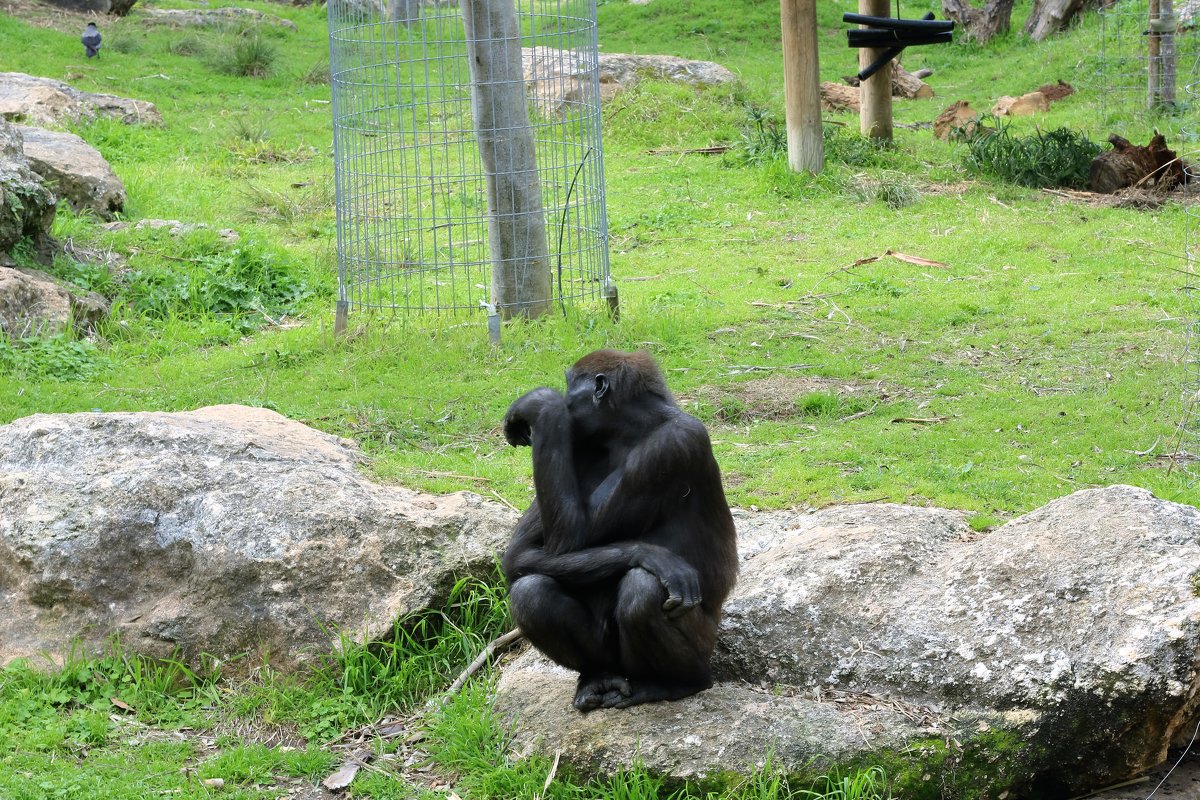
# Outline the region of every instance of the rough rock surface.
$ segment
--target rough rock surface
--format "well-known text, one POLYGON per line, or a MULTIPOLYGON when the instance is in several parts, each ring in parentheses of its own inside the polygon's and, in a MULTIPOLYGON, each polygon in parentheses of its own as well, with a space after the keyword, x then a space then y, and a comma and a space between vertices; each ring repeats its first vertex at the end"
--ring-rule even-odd
POLYGON ((38 270, 0 266, 0 333, 13 340, 35 335, 53 335, 64 331, 73 324, 80 333, 90 332, 108 314, 108 304, 104 297, 94 292, 75 294, 60 284, 51 276, 38 270))
POLYGON ((60 653, 76 637, 95 647, 116 630, 129 650, 162 656, 177 650, 193 661, 203 652, 223 658, 242 653, 269 653, 272 663, 283 667, 330 648, 341 630, 370 639, 386 633, 399 615, 442 602, 457 575, 489 574, 516 518, 511 511, 467 493, 435 496, 373 484, 357 473, 360 457, 350 444, 263 409, 218 405, 185 413, 92 413, 31 416, 0 427, 0 662, 41 652, 60 653))
POLYGON ((170 9, 148 8, 142 10, 143 17, 147 22, 183 27, 232 27, 242 25, 269 25, 287 28, 294 31, 298 29, 293 21, 251 9, 235 7, 223 7, 208 9, 170 9))
POLYGON ((699 86, 712 86, 728 84, 736 81, 736 76, 726 68, 713 62, 691 60, 667 55, 635 55, 615 53, 599 53, 598 62, 593 63, 575 51, 540 46, 522 48, 523 73, 529 90, 542 113, 559 113, 567 106, 584 102, 592 74, 598 71, 601 100, 608 100, 620 91, 647 77, 699 86))
POLYGON ((56 212, 57 197, 44 184, 40 176, 32 170, 23 153, 23 139, 16 127, 0 117, 0 266, 12 264, 11 254, 13 247, 23 240, 29 240, 36 253, 47 257, 52 245, 50 231, 56 212))
POLYGON ((76 211, 92 211, 102 219, 111 219, 124 208, 126 197, 125 187, 100 152, 75 134, 22 125, 17 127, 23 139, 25 155, 30 165, 45 181, 56 189, 60 198, 67 200, 76 211))
POLYGON ((600 53, 599 58, 600 81, 616 83, 625 86, 631 85, 643 77, 649 77, 698 86, 713 86, 736 82, 736 77, 731 71, 717 63, 665 55, 638 55, 614 53, 600 53))
MULTIPOLYGON (((107 231, 121 231, 131 228, 138 230, 166 230, 171 236, 184 236, 198 230, 210 229, 212 227, 204 223, 196 223, 154 218, 145 218, 133 223, 126 221, 116 221, 107 223, 102 226, 107 231)), ((218 236, 228 242, 236 242, 241 238, 236 230, 228 228, 215 229, 218 236)))
POLYGON ((149 102, 107 94, 83 92, 61 81, 14 72, 0 72, 0 118, 41 126, 70 122, 77 123, 99 117, 113 118, 128 124, 159 124, 162 120, 155 106, 149 102))
POLYGON ((634 751, 651 771, 681 776, 710 775, 761 761, 763 741, 774 745, 774 764, 799 774, 825 763, 881 763, 908 788, 901 796, 979 797, 1036 788, 1063 794, 1108 784, 1162 762, 1169 744, 1185 745, 1200 715, 1200 509, 1158 500, 1141 488, 1118 486, 1072 494, 984 535, 973 532, 957 512, 889 505, 836 507, 812 514, 738 515, 743 574, 729 602, 714 665, 724 683, 708 693, 677 703, 581 715, 569 709, 575 676, 527 654, 504 671, 497 705, 504 717, 517 719, 517 750, 561 750, 568 761, 607 768, 629 764, 634 751))
POLYGON ((10 339, 17 339, 40 334, 54 334, 66 330, 70 317, 70 294, 51 280, 18 268, 0 267, 0 332, 10 339))

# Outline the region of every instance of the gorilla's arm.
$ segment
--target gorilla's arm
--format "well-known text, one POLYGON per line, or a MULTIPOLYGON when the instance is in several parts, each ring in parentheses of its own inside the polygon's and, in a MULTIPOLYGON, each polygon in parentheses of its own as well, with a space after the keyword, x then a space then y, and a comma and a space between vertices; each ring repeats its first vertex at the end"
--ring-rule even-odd
POLYGON ((543 546, 548 553, 562 554, 582 550, 592 542, 585 499, 581 497, 579 483, 575 468, 570 414, 562 394, 550 388, 539 388, 526 393, 511 404, 504 421, 504 432, 509 443, 515 446, 531 445, 533 450, 533 477, 540 515, 543 546))
POLYGON ((672 617, 701 603, 700 574, 687 561, 666 548, 642 542, 619 542, 562 554, 553 554, 520 537, 515 537, 504 557, 505 574, 510 583, 528 574, 541 574, 555 579, 566 585, 580 587, 611 581, 636 568, 641 568, 656 576, 668 594, 663 607, 672 617))

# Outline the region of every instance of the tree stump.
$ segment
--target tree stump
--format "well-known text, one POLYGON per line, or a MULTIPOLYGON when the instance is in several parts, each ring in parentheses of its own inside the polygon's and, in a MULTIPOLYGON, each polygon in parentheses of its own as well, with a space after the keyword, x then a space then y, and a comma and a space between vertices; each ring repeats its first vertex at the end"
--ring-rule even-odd
POLYGON ((978 130, 980 116, 978 111, 972 108, 967 100, 958 100, 942 112, 935 120, 933 124, 934 133, 939 139, 946 140, 957 133, 969 138, 975 135, 978 130))
POLYGON ((1111 193, 1130 186, 1171 190, 1182 183, 1185 166, 1175 153, 1167 148, 1164 136, 1156 133, 1146 147, 1134 145, 1124 138, 1114 134, 1108 138, 1114 149, 1102 153, 1094 158, 1090 166, 1089 187, 1094 192, 1111 193))
POLYGON ((977 8, 971 5, 970 0, 942 0, 941 5, 943 12, 957 23, 966 38, 984 44, 996 36, 1007 33, 1010 29, 1014 0, 988 0, 983 7, 977 8))

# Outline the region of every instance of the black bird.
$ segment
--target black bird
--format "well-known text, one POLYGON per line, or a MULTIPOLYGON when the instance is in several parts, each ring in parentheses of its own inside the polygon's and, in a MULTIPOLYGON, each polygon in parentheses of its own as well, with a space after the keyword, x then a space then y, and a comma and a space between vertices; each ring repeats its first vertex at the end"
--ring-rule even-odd
POLYGON ((89 22, 81 38, 81 41, 85 48, 87 58, 98 57, 102 38, 94 22, 89 22))

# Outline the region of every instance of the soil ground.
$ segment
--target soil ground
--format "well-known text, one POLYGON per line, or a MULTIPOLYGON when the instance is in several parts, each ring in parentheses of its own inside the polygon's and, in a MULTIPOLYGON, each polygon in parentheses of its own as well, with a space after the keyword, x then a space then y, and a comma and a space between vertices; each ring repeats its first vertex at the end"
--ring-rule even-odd
POLYGON ((1113 789, 1091 796, 1093 800, 1146 800, 1152 795, 1153 800, 1200 800, 1200 749, 1193 745, 1187 756, 1168 777, 1167 773, 1179 758, 1180 753, 1172 753, 1166 764, 1148 773, 1138 782, 1121 788, 1113 789), (1163 780, 1167 776, 1161 787, 1155 791, 1155 787, 1163 780))

